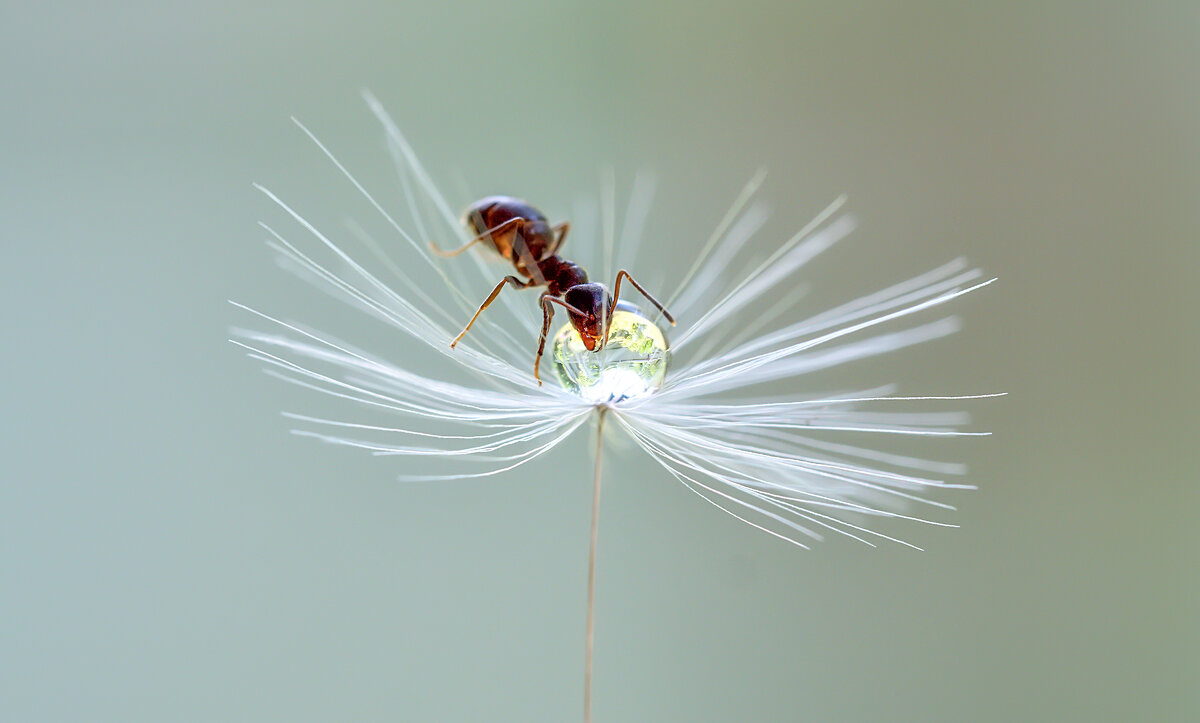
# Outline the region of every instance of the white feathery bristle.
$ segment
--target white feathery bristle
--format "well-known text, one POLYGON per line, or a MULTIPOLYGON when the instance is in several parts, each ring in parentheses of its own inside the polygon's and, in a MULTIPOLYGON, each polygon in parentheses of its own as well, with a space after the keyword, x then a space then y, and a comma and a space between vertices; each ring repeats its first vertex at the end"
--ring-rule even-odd
MULTIPOLYGON (((893 386, 807 397, 780 397, 769 385, 829 367, 890 352, 951 334, 962 324, 950 315, 901 328, 879 329, 947 303, 993 282, 960 259, 828 310, 781 326, 777 324, 807 289, 796 273, 854 230, 853 218, 839 213, 846 199, 837 199, 741 279, 730 282, 724 275, 767 220, 766 205, 753 199, 765 179, 765 170, 752 176, 701 248, 666 305, 682 323, 672 353, 686 362, 670 372, 662 390, 627 399, 617 394, 593 404, 552 384, 537 385, 529 367, 540 319, 525 295, 504 291, 498 298, 509 313, 490 308, 455 349, 448 344, 479 302, 468 289, 493 287, 501 274, 478 253, 451 266, 427 253, 427 242, 456 246, 469 239, 410 144, 373 95, 364 98, 380 122, 399 172, 407 218, 378 201, 304 124, 294 122, 403 243, 379 242, 354 221, 346 229, 400 285, 391 286, 270 190, 255 184, 311 241, 299 245, 264 223, 270 244, 285 267, 412 342, 407 348, 443 358, 444 378, 421 375, 328 334, 234 303, 276 331, 235 330, 233 342, 265 365, 267 374, 349 404, 347 419, 286 411, 298 435, 383 456, 419 457, 445 466, 443 473, 401 476, 407 480, 446 480, 497 476, 539 458, 576 431, 598 409, 608 410, 635 443, 687 489, 734 517, 802 548, 832 532, 871 545, 883 540, 913 546, 864 525, 882 517, 948 527, 947 523, 903 513, 908 508, 954 509, 927 493, 972 487, 946 478, 962 476, 965 467, 864 445, 869 439, 976 436, 986 433, 963 430, 967 416, 942 404, 1000 395, 901 396, 893 386), (765 298, 777 299, 748 322, 744 313, 765 298), (396 246, 410 256, 402 262, 390 258, 396 246), (754 389, 758 397, 731 398, 729 394, 754 389)), ((656 181, 647 171, 636 174, 618 231, 616 173, 603 171, 599 203, 575 204, 598 220, 602 242, 592 255, 610 279, 618 268, 630 268, 651 207, 656 181)), ((583 237, 589 224, 577 223, 571 240, 583 237)))

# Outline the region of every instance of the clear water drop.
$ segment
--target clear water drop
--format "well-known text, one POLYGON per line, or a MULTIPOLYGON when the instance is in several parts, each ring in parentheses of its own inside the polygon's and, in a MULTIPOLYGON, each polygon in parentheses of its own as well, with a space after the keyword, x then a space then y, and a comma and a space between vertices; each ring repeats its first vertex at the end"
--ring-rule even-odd
POLYGON ((561 327, 553 338, 552 355, 554 368, 562 386, 592 404, 616 403, 650 395, 663 386, 670 355, 669 346, 663 331, 649 318, 634 306, 621 303, 613 313, 607 344, 600 351, 588 352, 578 333, 569 323, 561 327))

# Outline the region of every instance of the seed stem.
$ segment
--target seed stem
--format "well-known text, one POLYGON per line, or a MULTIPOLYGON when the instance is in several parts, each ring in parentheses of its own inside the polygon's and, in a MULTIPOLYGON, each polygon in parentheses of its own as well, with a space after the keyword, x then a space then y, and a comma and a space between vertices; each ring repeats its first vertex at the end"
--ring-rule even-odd
POLYGON ((591 691, 594 639, 594 621, 595 577, 599 506, 601 486, 601 467, 604 424, 608 408, 601 406, 598 414, 595 459, 595 463, 588 571, 585 674, 584 689, 584 723, 591 723, 591 691))

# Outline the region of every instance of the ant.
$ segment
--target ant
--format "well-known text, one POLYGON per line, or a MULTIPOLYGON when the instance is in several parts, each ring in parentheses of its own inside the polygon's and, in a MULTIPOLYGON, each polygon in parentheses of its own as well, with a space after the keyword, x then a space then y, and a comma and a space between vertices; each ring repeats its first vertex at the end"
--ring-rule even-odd
POLYGON ((517 272, 526 278, 509 275, 498 283, 463 330, 449 345, 453 348, 507 284, 519 289, 546 286, 547 290, 538 298, 543 310, 543 321, 534 366, 534 376, 540 387, 540 363, 556 305, 564 308, 588 351, 602 349, 607 339, 613 313, 620 295, 622 281, 626 279, 675 326, 673 316, 622 268, 617 274, 611 296, 603 284, 589 283, 587 273, 581 266, 557 255, 571 226, 567 221, 552 227, 541 212, 523 200, 504 196, 491 196, 475 202, 464 213, 463 221, 468 230, 477 236, 457 250, 445 251, 430 243, 433 252, 445 257, 457 256, 477 243, 488 241, 496 253, 512 262, 517 272))

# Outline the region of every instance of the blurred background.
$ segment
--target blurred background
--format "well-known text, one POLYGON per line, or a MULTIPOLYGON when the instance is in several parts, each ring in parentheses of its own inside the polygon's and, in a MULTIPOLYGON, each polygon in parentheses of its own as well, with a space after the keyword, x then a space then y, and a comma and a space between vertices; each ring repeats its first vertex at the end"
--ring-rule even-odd
POLYGON ((952 496, 961 530, 903 529, 926 553, 835 539, 805 553, 719 514, 630 448, 615 450, 601 516, 594 717, 598 721, 975 720, 1195 720, 1200 714, 1200 586, 1196 562, 1200 185, 1200 7, 1195 3, 515 3, 0 3, 0 374, 0 718, 12 721, 388 720, 411 721, 563 721, 580 717, 589 487, 587 433, 517 474, 460 483, 401 485, 397 462, 290 436, 279 410, 326 411, 327 402, 266 377, 226 341, 231 325, 249 323, 230 298, 337 332, 358 317, 277 270, 256 222, 280 215, 250 184, 263 181, 324 229, 371 212, 288 118, 297 115, 370 187, 394 203, 397 184, 380 129, 358 94, 369 86, 389 109, 455 204, 492 191, 526 196, 558 220, 612 168, 621 199, 640 168, 660 178, 637 271, 650 278, 684 269, 746 180, 765 163, 772 217, 754 249, 764 254, 843 191, 862 223, 856 234, 804 273, 815 309, 836 305, 964 254, 1001 281, 952 305, 968 326, 951 338, 822 373, 817 389, 848 389, 895 381, 909 394, 1009 391, 1010 397, 961 404, 992 437, 913 445, 914 454, 969 463, 978 491, 952 496))

